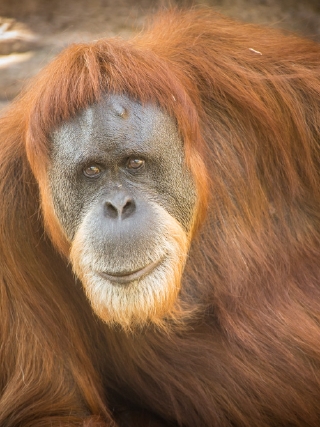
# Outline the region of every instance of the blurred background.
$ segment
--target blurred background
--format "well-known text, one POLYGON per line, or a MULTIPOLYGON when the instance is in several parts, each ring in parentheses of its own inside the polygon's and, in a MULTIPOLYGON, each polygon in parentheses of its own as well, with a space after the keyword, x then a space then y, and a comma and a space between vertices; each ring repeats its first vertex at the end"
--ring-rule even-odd
MULTIPOLYGON (((0 0, 0 111, 19 93, 24 84, 60 51, 70 43, 93 40, 102 37, 108 37, 116 35, 127 38, 142 28, 147 15, 154 12, 160 8, 169 6, 169 1, 163 0, 0 0)), ((170 4, 185 7, 193 5, 204 5, 212 7, 218 11, 239 20, 277 27, 296 32, 320 41, 320 0, 171 0, 170 4)))

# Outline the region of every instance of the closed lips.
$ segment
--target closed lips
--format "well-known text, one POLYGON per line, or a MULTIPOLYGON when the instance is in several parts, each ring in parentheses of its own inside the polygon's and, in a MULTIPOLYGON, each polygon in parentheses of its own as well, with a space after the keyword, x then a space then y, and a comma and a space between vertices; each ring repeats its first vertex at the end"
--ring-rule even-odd
POLYGON ((156 266, 160 264, 161 260, 156 262, 151 263, 144 267, 140 269, 132 271, 114 272, 101 272, 99 273, 103 278, 113 282, 122 284, 129 283, 142 277, 150 273, 156 266))

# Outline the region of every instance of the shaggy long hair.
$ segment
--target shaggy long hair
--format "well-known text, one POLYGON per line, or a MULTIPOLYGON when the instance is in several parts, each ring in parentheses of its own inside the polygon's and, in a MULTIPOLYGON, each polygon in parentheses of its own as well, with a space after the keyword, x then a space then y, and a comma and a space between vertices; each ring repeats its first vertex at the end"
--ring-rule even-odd
MULTIPOLYGON (((81 426, 86 418, 89 426, 112 425, 126 409, 154 414, 164 425, 222 427, 319 426, 320 420, 320 120, 320 46, 316 43, 276 31, 238 23, 207 10, 185 12, 171 11, 158 15, 148 30, 129 41, 110 39, 70 46, 46 67, 10 108, 0 122, 0 314, 0 426, 8 427, 81 426), (186 161, 197 185, 198 197, 196 229, 184 274, 179 301, 192 314, 165 331, 148 326, 131 334, 105 326, 93 315, 80 284, 75 281, 68 263, 69 247, 60 231, 51 206, 46 174, 49 158, 50 134, 59 124, 100 99, 106 93, 125 94, 143 103, 155 103, 175 119, 185 147, 186 161)), ((149 425, 147 419, 131 425, 149 425)))

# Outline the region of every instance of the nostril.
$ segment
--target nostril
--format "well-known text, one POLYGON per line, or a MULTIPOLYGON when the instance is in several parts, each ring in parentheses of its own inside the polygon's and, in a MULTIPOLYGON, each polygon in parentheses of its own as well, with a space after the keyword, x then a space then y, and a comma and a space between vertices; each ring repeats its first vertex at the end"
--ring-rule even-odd
POLYGON ((122 218, 124 219, 132 214, 135 210, 135 202, 131 199, 129 199, 125 204, 122 209, 122 218))
POLYGON ((117 218, 118 216, 118 211, 116 207, 111 203, 110 202, 106 202, 104 207, 105 213, 106 216, 112 218, 117 218))
POLYGON ((134 200, 128 197, 122 197, 120 200, 120 197, 115 197, 111 200, 105 201, 104 208, 104 213, 105 217, 113 219, 124 219, 128 217, 135 211, 136 207, 134 200))

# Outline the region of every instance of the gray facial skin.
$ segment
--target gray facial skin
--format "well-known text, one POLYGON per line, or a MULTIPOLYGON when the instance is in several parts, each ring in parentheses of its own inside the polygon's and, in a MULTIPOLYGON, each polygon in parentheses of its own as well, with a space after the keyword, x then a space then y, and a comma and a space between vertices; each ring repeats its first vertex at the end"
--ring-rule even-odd
POLYGON ((150 206, 151 203, 159 205, 178 221, 187 232, 190 228, 196 200, 195 184, 190 173, 185 166, 183 145, 173 120, 158 108, 151 105, 144 106, 124 96, 110 95, 100 103, 92 106, 70 121, 63 124, 52 136, 52 142, 49 178, 55 212, 70 242, 72 241, 85 216, 91 215, 90 238, 97 249, 107 241, 108 249, 114 256, 138 252, 154 246, 147 243, 153 240, 153 233, 157 225, 157 219, 150 206), (96 176, 88 177, 84 173, 99 172, 96 176), (135 165, 142 165, 134 169, 135 165))

